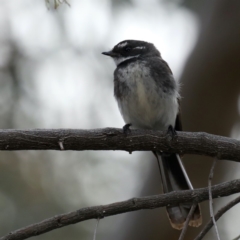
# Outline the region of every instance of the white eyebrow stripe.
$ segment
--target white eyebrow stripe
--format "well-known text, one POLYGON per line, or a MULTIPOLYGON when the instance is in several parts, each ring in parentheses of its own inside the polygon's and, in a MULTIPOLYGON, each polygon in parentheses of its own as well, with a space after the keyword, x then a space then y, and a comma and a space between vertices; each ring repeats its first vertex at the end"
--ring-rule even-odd
POLYGON ((137 47, 133 48, 135 49, 144 49, 146 47, 144 46, 139 46, 137 47))
POLYGON ((123 47, 127 45, 128 43, 127 42, 123 42, 123 43, 118 44, 118 47, 122 48, 123 47))

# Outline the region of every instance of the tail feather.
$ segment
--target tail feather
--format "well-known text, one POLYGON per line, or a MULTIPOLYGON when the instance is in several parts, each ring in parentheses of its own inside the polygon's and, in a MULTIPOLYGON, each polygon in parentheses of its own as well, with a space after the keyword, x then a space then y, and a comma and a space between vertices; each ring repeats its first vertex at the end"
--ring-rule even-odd
MULTIPOLYGON (((192 185, 189 179, 184 167, 180 158, 177 154, 173 154, 154 152, 154 153, 157 158, 162 181, 163 189, 164 193, 175 191, 193 189, 192 185)), ((192 206, 191 204, 179 204, 178 206, 170 207, 166 207, 167 211, 170 222, 173 228, 178 229, 182 229, 192 206)), ((189 226, 197 227, 201 225, 202 221, 201 212, 198 204, 189 223, 189 226)))

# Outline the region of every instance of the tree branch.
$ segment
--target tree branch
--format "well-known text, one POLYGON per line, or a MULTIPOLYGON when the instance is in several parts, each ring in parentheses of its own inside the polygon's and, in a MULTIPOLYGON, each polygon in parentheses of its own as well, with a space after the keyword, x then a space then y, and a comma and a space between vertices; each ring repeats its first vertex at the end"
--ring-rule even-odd
POLYGON ((181 154, 193 154, 204 155, 233 161, 240 162, 240 141, 225 137, 205 133, 187 132, 178 132, 176 137, 172 140, 165 132, 148 130, 133 130, 127 135, 122 133, 122 129, 110 128, 103 129, 86 130, 72 129, 30 130, 0 130, 0 150, 76 150, 80 151, 85 150, 124 150, 129 152, 138 151, 146 151, 159 150, 169 152, 175 152, 181 154))
MULTIPOLYGON (((65 214, 58 215, 38 223, 34 224, 28 226, 12 232, 7 235, 0 238, 0 240, 20 240, 39 235, 52 230, 76 223, 86 220, 93 219, 97 219, 110 216, 142 209, 152 209, 169 205, 172 206, 176 205, 180 203, 198 203, 209 199, 208 187, 204 188, 192 190, 181 191, 158 195, 129 199, 130 200, 105 205, 83 208, 82 209, 65 214)), ((240 179, 231 181, 219 184, 212 187, 212 197, 215 198, 227 196, 233 194, 240 192, 240 179)))

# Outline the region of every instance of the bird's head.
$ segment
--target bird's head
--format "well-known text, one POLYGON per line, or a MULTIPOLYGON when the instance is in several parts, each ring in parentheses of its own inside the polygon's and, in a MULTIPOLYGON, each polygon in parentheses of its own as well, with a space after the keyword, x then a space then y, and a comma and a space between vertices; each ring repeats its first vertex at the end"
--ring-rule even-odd
POLYGON ((127 60, 132 58, 143 57, 152 57, 157 56, 155 57, 160 57, 160 53, 155 47, 152 43, 147 42, 143 41, 131 40, 125 40, 123 41, 122 41, 116 45, 115 45, 113 49, 107 52, 103 52, 102 54, 112 57, 117 66, 118 65, 123 62, 127 60))

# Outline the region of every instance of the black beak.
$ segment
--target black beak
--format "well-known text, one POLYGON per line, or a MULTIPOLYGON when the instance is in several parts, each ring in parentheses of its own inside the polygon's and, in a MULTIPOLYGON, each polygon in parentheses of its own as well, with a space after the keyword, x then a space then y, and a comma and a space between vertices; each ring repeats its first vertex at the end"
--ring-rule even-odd
POLYGON ((109 52, 102 52, 102 54, 108 56, 112 57, 116 57, 119 56, 115 53, 111 51, 107 51, 109 52))

